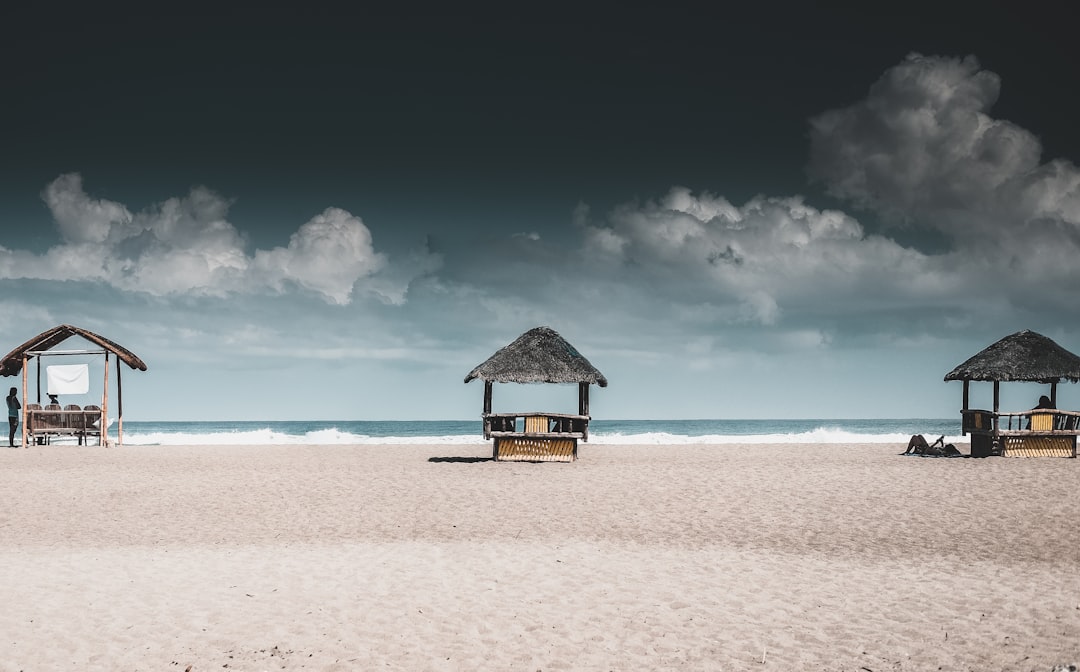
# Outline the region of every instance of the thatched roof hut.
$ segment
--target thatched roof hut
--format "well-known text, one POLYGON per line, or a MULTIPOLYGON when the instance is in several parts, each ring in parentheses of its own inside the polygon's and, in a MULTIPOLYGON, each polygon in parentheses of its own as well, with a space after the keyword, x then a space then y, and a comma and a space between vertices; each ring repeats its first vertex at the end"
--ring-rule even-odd
POLYGON ((607 379, 583 355, 554 330, 542 325, 524 333, 511 343, 500 349, 484 362, 473 369, 464 379, 465 384, 476 378, 490 382, 539 383, 579 383, 596 384, 602 387, 607 387, 607 379))
POLYGON ((606 388, 608 380, 575 348, 551 328, 542 326, 526 332, 473 369, 464 379, 465 384, 478 378, 484 381, 483 422, 484 438, 494 438, 494 459, 569 461, 576 459, 578 439, 587 440, 589 418, 589 387, 592 383, 606 388), (578 387, 578 414, 569 414, 538 412, 520 413, 492 413, 492 386, 493 382, 508 383, 576 383, 578 387), (525 418, 523 430, 519 431, 516 424, 519 417, 525 418))
MULTIPOLYGON (((133 352, 109 339, 88 330, 70 325, 63 324, 41 333, 18 346, 0 360, 0 376, 13 376, 22 372, 23 383, 22 387, 23 401, 27 402, 28 384, 26 366, 30 359, 38 359, 38 386, 37 397, 40 402, 41 390, 41 357, 48 355, 68 355, 105 354, 103 394, 100 410, 101 421, 99 425, 101 440, 104 444, 108 417, 109 369, 109 354, 116 356, 116 371, 117 423, 118 442, 122 443, 122 429, 123 417, 122 404, 121 361, 133 370, 147 371, 147 365, 133 352), (74 335, 100 347, 97 351, 83 350, 49 352, 53 348, 74 335)), ((27 445, 28 422, 27 417, 28 404, 24 402, 22 410, 23 446, 27 445)))
POLYGON ((1030 430, 1024 435, 1013 435, 1012 420, 1022 421, 1027 418, 1028 430, 1038 429, 1029 412, 1000 413, 1000 382, 1033 382, 1051 385, 1049 407, 1056 410, 1051 414, 1045 414, 1049 431, 1061 434, 1076 434, 1071 430, 1062 433, 1057 425, 1068 420, 1076 413, 1057 411, 1057 384, 1063 381, 1080 382, 1080 357, 1063 348, 1050 338, 1029 330, 1024 330, 1002 338, 956 367, 945 376, 944 381, 963 381, 962 422, 963 433, 972 435, 972 456, 984 456, 992 454, 1047 455, 1075 456, 1075 436, 1044 436, 1030 430), (993 382, 993 413, 971 408, 969 402, 969 385, 971 381, 993 382), (1009 418, 1008 430, 1002 430, 1001 417, 1009 418))
POLYGON ((1053 384, 1067 380, 1075 383, 1080 381, 1080 357, 1063 348, 1050 338, 1029 330, 1024 330, 1001 339, 959 365, 944 377, 945 381, 962 380, 987 381, 1017 381, 1053 384))

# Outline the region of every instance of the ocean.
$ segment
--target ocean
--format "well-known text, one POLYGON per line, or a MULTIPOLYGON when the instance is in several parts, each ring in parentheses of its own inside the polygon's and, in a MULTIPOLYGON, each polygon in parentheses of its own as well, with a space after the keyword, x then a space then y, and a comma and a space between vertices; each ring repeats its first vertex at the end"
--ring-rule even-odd
MULTIPOLYGON (((724 419, 680 420, 617 420, 595 419, 590 423, 589 444, 660 444, 791 443, 814 444, 839 443, 894 443, 906 446, 911 434, 922 434, 932 441, 943 434, 950 443, 967 442, 960 434, 960 417, 948 419, 820 419, 746 420, 724 419)), ((172 421, 166 422, 124 421, 122 442, 126 445, 168 446, 180 445, 357 444, 483 444, 481 420, 438 421, 172 421)), ((110 438, 117 439, 115 422, 109 432, 110 438)))

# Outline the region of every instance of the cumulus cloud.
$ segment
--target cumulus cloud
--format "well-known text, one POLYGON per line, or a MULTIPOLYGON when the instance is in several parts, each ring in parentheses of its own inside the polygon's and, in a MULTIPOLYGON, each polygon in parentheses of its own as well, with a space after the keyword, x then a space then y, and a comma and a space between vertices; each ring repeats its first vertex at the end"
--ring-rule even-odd
POLYGON ((29 252, 0 248, 0 277, 57 280, 88 280, 104 282, 122 290, 161 295, 188 294, 222 296, 230 293, 268 290, 280 292, 298 286, 335 305, 349 304, 358 286, 392 303, 402 303, 409 282, 418 275, 437 268, 439 260, 423 254, 422 263, 388 273, 386 255, 375 250, 372 235, 361 219, 340 208, 328 208, 299 227, 291 236, 287 246, 247 253, 246 237, 227 219, 230 202, 210 189, 196 186, 187 196, 171 198, 135 214, 122 204, 92 197, 85 192, 80 174, 63 174, 41 192, 60 233, 60 243, 39 256, 29 252))
POLYGON ((1080 271, 1074 261, 1080 254, 1080 169, 1066 160, 1041 163, 1042 147, 1034 133, 989 114, 1001 91, 1000 77, 981 68, 974 58, 925 57, 914 53, 882 75, 863 100, 845 108, 828 111, 811 120, 810 173, 836 197, 883 215, 886 221, 913 221, 940 232, 952 243, 949 251, 930 254, 867 231, 855 217, 843 211, 814 208, 801 197, 756 197, 739 206, 718 195, 676 187, 659 200, 621 205, 596 224, 585 205, 575 210, 575 224, 583 234, 583 259, 645 292, 660 293, 670 302, 728 324, 797 325, 795 314, 820 325, 832 319, 879 320, 884 316, 926 313, 961 315, 976 311, 985 319, 996 314, 1072 308, 1071 288, 1080 285, 1080 271))
POLYGON ((99 244, 105 243, 114 231, 123 231, 132 219, 131 213, 121 204, 102 199, 92 199, 83 190, 82 179, 79 174, 72 173, 60 176, 47 186, 42 195, 54 218, 64 241, 74 244, 84 243, 99 244))
POLYGON ((969 316, 1011 324, 1017 314, 1038 311, 1058 315, 1074 301, 1070 289, 1079 286, 1077 219, 1080 177, 1075 166, 1065 160, 1040 164, 1041 148, 1035 135, 1011 122, 992 118, 989 113, 1001 90, 1001 80, 972 59, 910 56, 883 74, 861 102, 812 118, 811 173, 844 201, 938 229, 953 247, 924 250, 867 229, 851 212, 814 206, 801 196, 763 195, 738 204, 717 193, 677 187, 651 201, 624 203, 601 215, 578 203, 572 214, 573 233, 579 236, 578 256, 567 255, 567 236, 547 233, 526 245, 519 233, 485 244, 513 251, 465 264, 459 252, 448 280, 471 285, 482 298, 473 305, 490 312, 490 319, 526 323, 552 315, 585 314, 635 336, 669 329, 678 339, 727 325, 739 334, 788 333, 792 338, 769 341, 769 349, 829 349, 835 334, 871 330, 903 330, 918 322, 940 330, 969 316))
POLYGON ((960 278, 983 294, 991 291, 1023 308, 1072 306, 1069 288, 1080 285, 1080 273, 1074 261, 1080 253, 1080 169, 1067 159, 1041 163, 1042 147, 1036 135, 1009 121, 989 116, 1002 88, 999 76, 981 68, 974 57, 952 58, 911 54, 874 83, 865 99, 846 108, 828 111, 811 120, 810 174, 824 183, 831 194, 881 213, 887 221, 912 221, 943 234, 951 243, 952 278, 960 278))
POLYGON ((810 174, 824 183, 831 194, 883 213, 929 223, 956 239, 990 233, 1027 239, 1040 221, 1048 219, 1074 226, 1080 223, 1080 172, 1074 164, 1060 160, 1041 165, 1042 147, 1036 135, 1008 121, 993 118, 988 114, 1001 93, 1001 80, 995 73, 981 69, 975 57, 951 58, 911 54, 872 85, 866 99, 846 108, 828 111, 811 120, 810 174))
POLYGON ((892 295, 906 293, 908 284, 891 282, 905 273, 928 273, 932 262, 924 255, 877 236, 867 236, 858 221, 839 211, 818 209, 806 204, 801 197, 756 197, 738 208, 723 197, 706 193, 697 195, 680 186, 657 201, 619 206, 601 225, 583 224, 585 258, 594 263, 624 268, 630 282, 669 288, 683 302, 708 304, 728 321, 774 324, 782 317, 783 305, 799 305, 809 299, 820 305, 832 301, 841 313, 851 300, 872 285, 892 295))
POLYGON ((229 202, 205 187, 195 187, 187 197, 170 199, 135 216, 126 236, 115 235, 120 241, 104 250, 106 260, 116 271, 107 276, 112 283, 124 289, 143 291, 158 295, 189 293, 220 295, 236 288, 236 280, 246 272, 249 262, 244 250, 244 238, 226 219, 229 202))
POLYGON ((341 209, 329 208, 306 223, 291 236, 288 247, 280 247, 270 251, 256 251, 255 267, 272 282, 291 281, 322 294, 331 302, 343 305, 350 302, 353 286, 357 279, 370 276, 380 270, 387 262, 383 254, 375 253, 370 232, 360 219, 341 209))

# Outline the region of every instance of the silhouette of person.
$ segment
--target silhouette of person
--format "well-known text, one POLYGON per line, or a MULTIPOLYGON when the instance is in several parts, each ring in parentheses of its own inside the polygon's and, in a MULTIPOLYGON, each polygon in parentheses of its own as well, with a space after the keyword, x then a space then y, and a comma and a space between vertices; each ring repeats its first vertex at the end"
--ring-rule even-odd
POLYGON ((19 423, 21 405, 17 397, 17 387, 11 387, 9 394, 6 399, 9 413, 9 447, 14 447, 14 441, 15 433, 19 423))
MULTIPOLYGON (((1039 399, 1037 406, 1031 410, 1048 409, 1055 409, 1055 406, 1047 395, 1042 395, 1039 399)), ((1028 416, 1027 429, 1032 429, 1032 421, 1031 416, 1028 416)))
POLYGON ((928 443, 923 435, 919 434, 915 434, 910 438, 907 448, 903 454, 914 454, 919 455, 936 454, 938 448, 944 448, 943 435, 932 443, 928 443))

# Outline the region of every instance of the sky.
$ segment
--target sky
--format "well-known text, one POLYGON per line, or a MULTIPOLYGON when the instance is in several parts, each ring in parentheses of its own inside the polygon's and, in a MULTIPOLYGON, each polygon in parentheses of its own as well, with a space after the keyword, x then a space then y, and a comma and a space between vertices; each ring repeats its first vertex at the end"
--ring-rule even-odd
MULTIPOLYGON (((462 382, 471 369, 528 329, 546 324, 576 346, 610 381, 590 395, 593 418, 959 418, 961 384, 942 382, 949 370, 1003 336, 1031 328, 1080 353, 1080 124, 1080 43, 1063 4, 979 2, 850 7, 764 3, 738 9, 680 2, 650 7, 444 4, 341 8, 316 2, 290 8, 43 6, 7 10, 0 53, 0 352, 58 324, 73 324, 120 343, 145 360, 148 371, 123 370, 124 420, 472 419, 481 413, 483 384, 462 382)), ((575 387, 496 385, 494 411, 575 410, 575 387)), ((1003 410, 1030 408, 1046 387, 1016 383, 1003 387, 1003 410)), ((1060 387, 1058 405, 1080 407, 1077 385, 1060 387)), ((990 406, 990 385, 972 385, 972 405, 990 406)))

